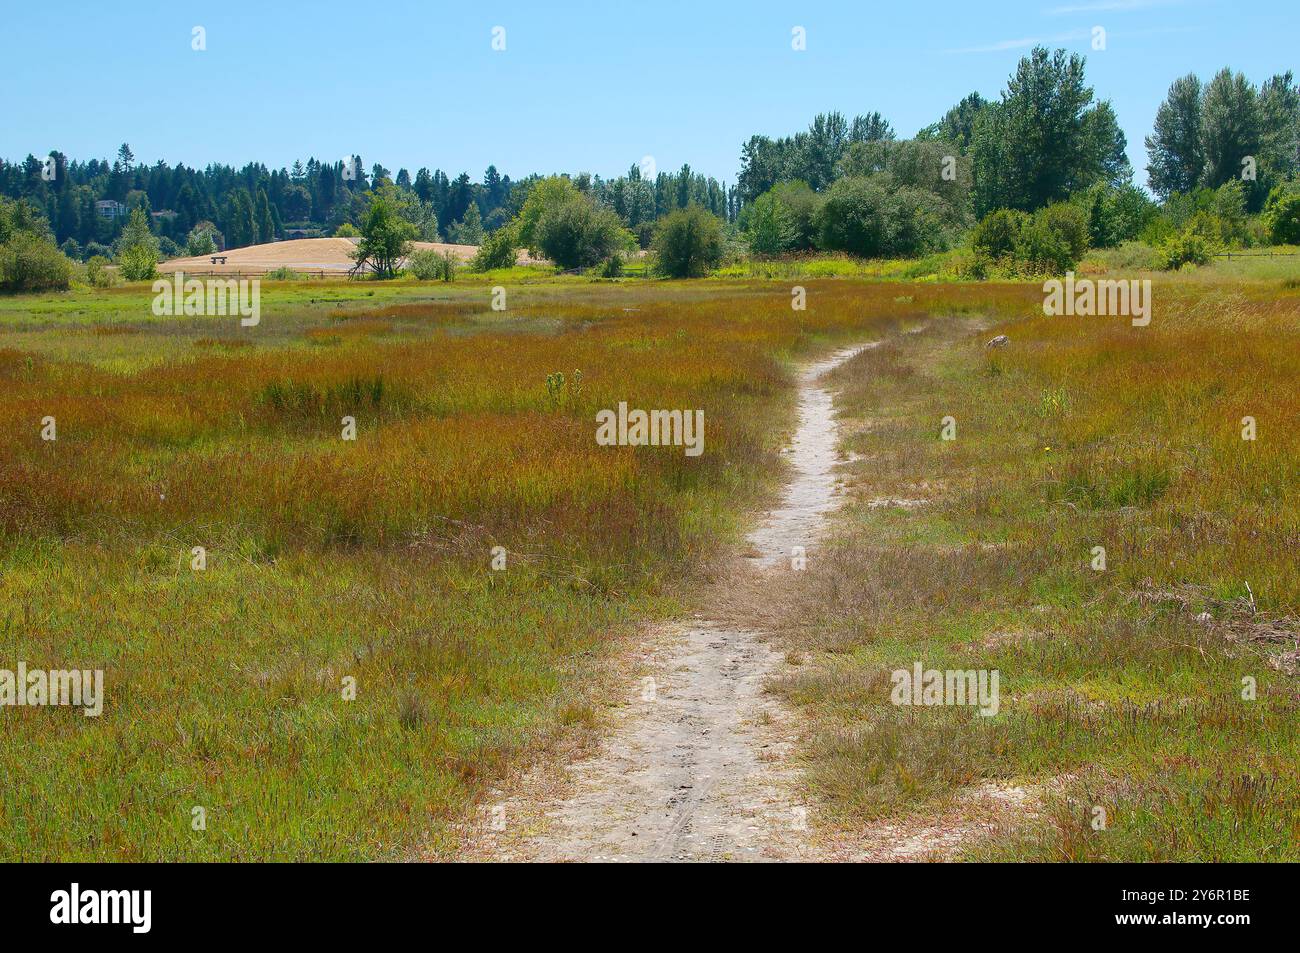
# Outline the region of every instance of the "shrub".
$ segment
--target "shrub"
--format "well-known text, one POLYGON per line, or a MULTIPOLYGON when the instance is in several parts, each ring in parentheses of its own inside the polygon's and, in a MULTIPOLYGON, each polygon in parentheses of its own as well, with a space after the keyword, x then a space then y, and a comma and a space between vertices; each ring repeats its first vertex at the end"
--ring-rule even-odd
POLYGON ((1136 238, 1159 213, 1159 207, 1139 189, 1129 183, 1118 187, 1101 180, 1085 190, 1076 192, 1069 201, 1080 208, 1087 217, 1090 246, 1097 249, 1113 247, 1136 238))
POLYGON ((609 209, 598 207, 586 196, 576 195, 543 213, 535 229, 536 244, 543 254, 562 269, 573 269, 589 267, 632 244, 631 235, 625 230, 619 217, 609 209))
POLYGON ((106 288, 115 285, 119 280, 118 275, 107 267, 110 263, 108 259, 102 255, 93 255, 86 261, 85 268, 86 281, 90 286, 98 288, 106 288))
POLYGON ((1074 267, 1087 249, 1089 238, 1089 221, 1087 212, 1076 205, 1059 203, 1040 209, 1032 215, 1009 209, 1001 209, 990 213, 978 223, 972 234, 971 245, 985 273, 994 262, 1001 263, 1004 269, 1037 274, 1066 272, 1074 267))
POLYGON ((1038 210, 1021 226, 1012 255, 1018 264, 1035 273, 1062 273, 1075 267, 1087 249, 1089 233, 1087 215, 1076 206, 1060 203, 1038 210))
POLYGON ((1213 253, 1213 246, 1211 241, 1193 227, 1189 227, 1167 239, 1160 249, 1161 265, 1165 270, 1176 270, 1187 264, 1204 265, 1210 261, 1213 253))
POLYGON ((889 173, 880 173, 867 178, 853 177, 836 180, 818 211, 821 248, 842 251, 861 257, 911 257, 943 249, 946 243, 939 199, 932 193, 897 185, 889 173))
POLYGON ((517 259, 517 240, 512 227, 506 225, 486 235, 470 263, 470 267, 475 271, 483 271, 514 266, 517 259))
POLYGON ((616 278, 621 277, 624 273, 624 262, 622 256, 618 254, 614 254, 599 265, 597 272, 598 276, 604 278, 616 278))
POLYGON ((215 227, 202 227, 204 223, 191 230, 187 238, 186 249, 189 256, 197 257, 213 254, 217 249, 217 245, 215 233, 215 227))
POLYGON ((956 280, 985 280, 989 275, 991 259, 984 255, 965 249, 955 249, 940 266, 939 275, 944 278, 956 280))
POLYGON ((287 266, 281 266, 266 273, 264 277, 268 280, 301 281, 305 279, 305 275, 287 266))
POLYGON ((50 240, 33 232, 22 231, 15 234, 0 247, 0 289, 7 291, 30 291, 65 290, 69 287, 73 272, 73 264, 50 240))
POLYGON ((659 221, 652 244, 656 260, 656 267, 661 274, 678 278, 701 277, 720 264, 723 253, 722 227, 719 219, 698 205, 671 212, 659 221))
POLYGON ((413 251, 407 260, 407 268, 420 280, 440 280, 448 282, 454 280, 457 258, 450 252, 441 252, 431 249, 413 251))
POLYGON ((149 280, 155 277, 159 251, 159 242, 150 230, 147 218, 142 208, 137 208, 132 211, 129 221, 115 244, 120 272, 127 281, 149 280))
POLYGON ((335 229, 334 237, 343 237, 348 238, 355 237, 359 237, 361 233, 351 222, 344 222, 335 229))
POLYGON ((17 234, 24 232, 30 232, 45 238, 51 237, 49 226, 44 216, 38 208, 26 200, 12 200, 0 195, 0 244, 6 243, 17 234))
POLYGON ((526 186, 528 190, 517 219, 517 241, 536 254, 541 251, 539 229, 541 220, 550 212, 581 196, 578 190, 567 177, 554 176, 538 180, 526 186))
POLYGON ((1275 201, 1271 201, 1264 217, 1264 222, 1268 241, 1273 244, 1300 244, 1300 190, 1282 195, 1275 201))
POLYGON ((157 260, 156 253, 145 245, 137 244, 125 248, 118 257, 119 272, 126 281, 141 281, 153 279, 156 275, 156 268, 157 260))
POLYGON ((1014 252, 1020 231, 1028 217, 1024 212, 1011 209, 999 209, 988 214, 977 224, 972 233, 971 244, 976 253, 990 260, 996 260, 1010 257, 1014 252))

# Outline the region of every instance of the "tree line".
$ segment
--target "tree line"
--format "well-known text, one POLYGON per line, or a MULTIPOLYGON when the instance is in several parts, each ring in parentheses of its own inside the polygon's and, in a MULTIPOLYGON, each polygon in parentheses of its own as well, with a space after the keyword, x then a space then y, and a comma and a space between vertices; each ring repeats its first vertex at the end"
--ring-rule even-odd
POLYGON ((879 111, 849 119, 837 111, 816 116, 807 130, 788 137, 753 136, 742 147, 738 188, 743 206, 738 219, 755 254, 772 255, 811 250, 841 251, 867 257, 914 256, 947 249, 973 235, 975 250, 1023 251, 1027 269, 1068 266, 1087 247, 1105 248, 1140 238, 1154 244, 1180 239, 1193 258, 1204 257, 1210 244, 1246 243, 1255 238, 1292 241, 1300 168, 1300 93, 1290 72, 1276 75, 1257 88, 1244 75, 1225 68, 1204 85, 1193 75, 1174 81, 1156 116, 1148 147, 1147 183, 1158 202, 1134 184, 1125 135, 1109 102, 1097 99, 1086 81, 1084 56, 1037 48, 1020 61, 997 100, 971 92, 911 140, 900 140, 879 111), (973 227, 997 216, 982 232, 973 227))
MULTIPOLYGON (((440 169, 398 170, 396 174, 376 162, 367 171, 360 155, 332 162, 311 158, 277 170, 252 162, 240 169, 214 164, 200 170, 159 161, 151 165, 137 163, 129 145, 123 144, 113 159, 72 160, 56 149, 43 159, 30 154, 21 162, 0 161, 0 195, 27 203, 43 214, 55 241, 78 258, 109 253, 135 210, 141 210, 159 239, 163 255, 184 253, 189 246, 239 247, 278 240, 291 228, 325 234, 348 233, 365 219, 374 190, 391 186, 402 195, 402 212, 410 214, 420 240, 480 244, 484 235, 516 217, 539 174, 515 182, 490 165, 478 183, 463 172, 452 179, 440 169)), ((675 173, 659 172, 646 181, 637 165, 626 174, 609 180, 585 172, 573 177, 576 187, 616 211, 625 226, 647 237, 649 224, 673 209, 696 203, 723 217, 734 218, 740 206, 733 187, 693 172, 688 165, 675 173)))
MULTIPOLYGON (((1226 67, 1204 83, 1193 74, 1173 81, 1146 138, 1150 195, 1134 184, 1125 138, 1110 103, 1094 96, 1081 55, 1037 48, 1021 59, 996 100, 973 91, 908 141, 876 110, 850 118, 836 111, 815 116, 808 129, 785 137, 752 136, 741 148, 741 170, 733 187, 684 166, 661 173, 645 162, 610 180, 587 172, 512 180, 490 165, 479 182, 426 168, 393 172, 376 162, 367 171, 359 155, 329 163, 312 158, 285 168, 139 164, 125 143, 113 160, 69 161, 61 152, 0 165, 0 192, 10 235, 28 235, 13 262, 36 261, 42 240, 57 244, 70 259, 118 263, 120 275, 148 275, 157 259, 274 241, 300 228, 360 239, 359 269, 389 276, 409 255, 412 240, 479 245, 476 268, 505 267, 522 247, 567 269, 597 267, 612 277, 634 249, 652 247, 666 274, 697 274, 727 255, 772 256, 821 250, 867 257, 913 257, 962 248, 974 255, 961 274, 1034 273, 1071 268, 1085 248, 1108 248, 1136 240, 1159 249, 1165 268, 1205 260, 1216 246, 1300 241, 1300 90, 1288 71, 1257 85, 1226 67)), ((421 270, 446 277, 452 266, 423 256, 421 270)))

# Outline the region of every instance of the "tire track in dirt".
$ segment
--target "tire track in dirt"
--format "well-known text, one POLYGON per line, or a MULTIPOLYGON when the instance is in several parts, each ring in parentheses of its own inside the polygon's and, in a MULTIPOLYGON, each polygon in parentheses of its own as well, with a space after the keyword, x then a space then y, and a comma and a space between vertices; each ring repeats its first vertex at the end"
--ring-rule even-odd
MULTIPOLYGON (((791 715, 763 686, 785 663, 783 653, 773 650, 762 631, 699 616, 653 628, 641 648, 642 691, 634 703, 624 706, 595 756, 569 766, 558 797, 535 773, 523 782, 523 791, 493 809, 500 831, 480 824, 465 855, 479 859, 553 861, 725 861, 814 859, 793 756, 791 715)), ((743 580, 747 591, 763 592, 762 575, 788 569, 795 546, 812 549, 838 499, 835 473, 838 433, 831 394, 818 379, 870 345, 840 350, 827 359, 804 367, 798 376, 798 428, 787 454, 792 474, 779 502, 747 538, 751 548, 740 573, 759 576, 743 580)), ((706 593, 703 605, 735 596, 735 592, 706 593)))

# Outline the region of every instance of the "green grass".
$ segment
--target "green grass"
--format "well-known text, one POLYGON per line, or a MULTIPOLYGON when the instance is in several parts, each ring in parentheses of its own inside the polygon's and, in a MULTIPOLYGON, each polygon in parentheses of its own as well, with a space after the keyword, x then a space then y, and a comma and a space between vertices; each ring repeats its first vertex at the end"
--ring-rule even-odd
POLYGON ((1295 859, 1300 836, 1296 679, 1268 662, 1287 647, 1260 634, 1293 631, 1300 600, 1295 358, 1299 292, 1268 277, 1228 282, 1159 275, 1153 324, 1042 318, 1040 285, 880 281, 890 263, 870 263, 853 280, 806 278, 809 310, 792 312, 787 275, 683 283, 505 273, 452 282, 266 282, 258 328, 227 318, 154 318, 147 286, 0 300, 0 667, 103 667, 108 685, 103 717, 50 708, 0 709, 0 813, 5 859, 384 859, 453 852, 459 822, 513 771, 601 725, 609 702, 599 668, 640 623, 679 612, 716 556, 737 543, 743 514, 770 497, 792 411, 790 363, 847 341, 886 340, 840 372, 852 495, 831 547, 779 593, 792 612, 786 636, 805 664, 778 689, 812 718, 806 764, 825 819, 844 827, 937 808, 980 781, 1034 784, 1045 804, 1040 821, 969 855, 999 859, 1295 859), (1000 669, 1003 715, 988 721, 961 709, 898 709, 888 703, 889 670, 920 660, 928 667, 1000 669), (618 404, 706 409, 705 456, 594 446, 594 411, 618 404), (545 378, 577 369, 584 387, 555 399, 545 378), (1099 804, 1111 815, 1104 833, 1082 823, 1099 804), (493 545, 510 550, 507 572, 488 569, 493 545), (1244 414, 1260 421, 1256 443, 1239 440, 1244 414), (58 442, 38 439, 44 415, 58 418, 58 442), (957 417, 958 440, 938 440, 940 418, 957 417), (358 441, 339 440, 342 416, 358 418, 358 441), (493 285, 508 287, 509 311, 491 310, 493 285), (914 508, 869 505, 883 498, 929 500, 914 508), (1088 568, 1096 544, 1107 547, 1107 571, 1088 568), (208 549, 207 570, 189 568, 194 545, 208 549), (1258 680, 1258 700, 1239 699, 1245 675, 1258 680), (1012 338, 1003 352, 981 346, 999 330, 1012 338), (191 829, 192 808, 206 808, 207 830, 191 829), (356 678, 356 701, 342 699, 343 678, 356 678))
POLYGON ((804 664, 775 688, 813 718, 808 774, 828 824, 853 830, 878 818, 924 817, 959 804, 959 795, 983 783, 1031 786, 1044 805, 1038 820, 1017 815, 1018 831, 967 846, 971 860, 1300 860, 1300 691, 1286 660, 1300 637, 1300 584, 1293 553, 1300 531, 1300 437, 1288 423, 1297 412, 1292 365, 1299 348, 1296 297, 1279 300, 1270 283, 1194 287, 1180 278, 1156 287, 1157 317, 1146 330, 1103 319, 1063 321, 1031 316, 976 329, 966 321, 941 322, 872 351, 838 372, 850 449, 864 458, 848 470, 852 496, 831 547, 781 590, 790 610, 787 637, 804 664), (918 662, 935 669, 999 670, 1002 712, 989 720, 964 707, 913 708, 891 705, 889 672, 918 662), (1240 418, 1248 413, 1270 422, 1268 439, 1241 441, 1240 418), (867 505, 882 497, 929 499, 907 510, 867 505), (937 440, 939 419, 950 414, 959 421, 956 441, 937 440), (1012 339, 1005 351, 988 352, 982 343, 1001 331, 1012 339), (1093 546, 1106 547, 1106 570, 1092 569, 1093 546), (1091 827, 1096 806, 1107 812, 1106 830, 1091 827), (1242 698, 1245 677, 1258 686, 1255 700, 1242 698))
POLYGON ((598 727, 610 702, 596 673, 639 624, 677 612, 699 571, 737 539, 740 515, 771 493, 792 394, 787 362, 840 341, 877 336, 908 315, 900 305, 862 311, 852 289, 836 286, 816 292, 817 311, 794 317, 783 288, 650 282, 629 285, 563 280, 509 288, 509 311, 492 311, 490 284, 267 283, 260 326, 242 329, 237 318, 154 318, 147 286, 0 300, 0 667, 104 669, 106 699, 99 719, 66 708, 0 708, 1 858, 11 860, 360 860, 448 854, 456 848, 458 823, 516 768, 598 727), (596 410, 619 403, 706 411, 706 453, 690 459, 678 448, 601 448, 594 443, 596 410), (548 394, 547 375, 577 370, 583 385, 548 394), (58 440, 40 440, 41 420, 56 417, 58 440), (509 551, 506 571, 489 568, 496 545, 509 551), (343 416, 356 417, 357 440, 341 440, 343 416), (206 548, 206 569, 191 569, 193 547, 206 548), (192 829, 193 808, 205 809, 206 830, 192 829))

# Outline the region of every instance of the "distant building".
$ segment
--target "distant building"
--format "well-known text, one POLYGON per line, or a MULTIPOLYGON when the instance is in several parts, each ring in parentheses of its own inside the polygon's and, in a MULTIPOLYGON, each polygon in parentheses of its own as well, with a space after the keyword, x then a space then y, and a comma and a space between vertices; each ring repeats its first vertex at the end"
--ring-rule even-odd
POLYGON ((151 213, 152 218, 157 222, 169 221, 172 219, 176 218, 178 213, 172 210, 162 210, 151 213))
POLYGON ((95 204, 96 213, 101 217, 109 219, 114 219, 120 217, 125 217, 128 213, 125 205, 114 200, 97 200, 95 204))
POLYGON ((283 240, 287 240, 309 238, 317 238, 325 236, 323 230, 319 228, 285 227, 282 231, 282 236, 283 240))

